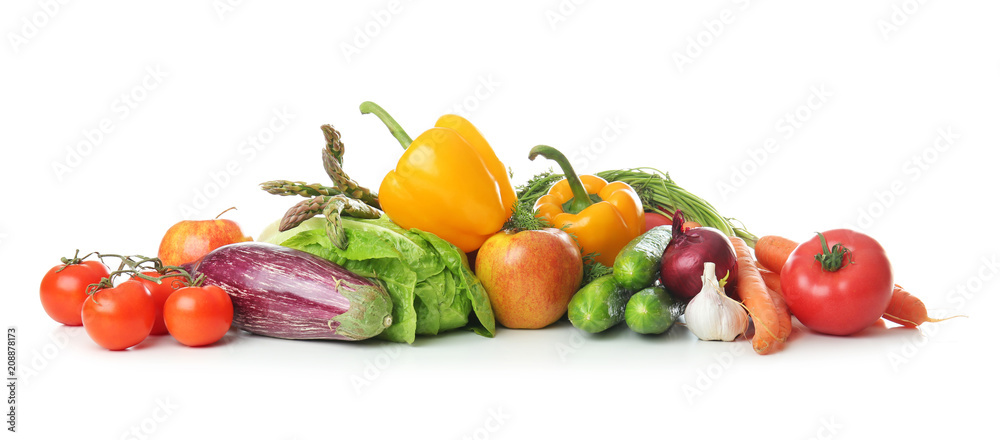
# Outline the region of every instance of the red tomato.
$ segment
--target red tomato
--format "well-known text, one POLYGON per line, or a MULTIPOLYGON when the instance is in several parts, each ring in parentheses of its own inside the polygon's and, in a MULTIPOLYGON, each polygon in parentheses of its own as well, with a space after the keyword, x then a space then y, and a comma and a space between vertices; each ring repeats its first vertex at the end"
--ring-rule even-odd
MULTIPOLYGON (((164 304, 169 296, 176 290, 186 286, 183 277, 171 277, 163 278, 159 284, 153 281, 146 280, 139 277, 133 277, 132 279, 141 283, 147 288, 154 302, 156 315, 154 319, 154 325, 149 335, 163 335, 168 333, 163 317, 163 310, 164 304)), ((156 278, 163 276, 155 271, 148 271, 141 274, 151 277, 156 278)))
POLYGON ((663 225, 670 226, 672 223, 671 219, 661 214, 653 212, 644 213, 646 227, 645 232, 657 226, 661 226, 663 225))
POLYGON ((887 308, 893 289, 893 276, 890 261, 880 244, 867 235, 847 229, 838 229, 825 232, 801 244, 794 250, 781 270, 781 288, 790 311, 807 327, 818 332, 836 335, 849 335, 865 329, 875 323, 887 308), (842 261, 831 260, 828 265, 833 271, 824 268, 824 264, 817 260, 817 255, 832 255, 842 253, 842 261), (826 239, 826 248, 821 242, 821 237, 826 239))
POLYGON ((89 285, 97 283, 102 279, 111 275, 108 269, 102 262, 92 260, 82 262, 78 264, 63 264, 53 267, 44 275, 40 287, 40 297, 43 308, 48 315, 56 321, 69 326, 82 326, 81 313, 83 305, 88 296, 87 289, 89 285))
POLYGON ((164 320, 171 335, 184 345, 193 346, 202 346, 211 344, 219 340, 226 334, 232 323, 234 312, 232 302, 229 296, 224 290, 217 286, 208 285, 200 287, 186 287, 179 289, 169 296, 164 306, 164 320))
POLYGON ((82 313, 83 325, 89 336, 99 345, 110 350, 123 350, 138 344, 148 336, 153 326, 155 315, 155 306, 151 295, 140 282, 128 280, 115 287, 98 290, 84 302, 82 313))

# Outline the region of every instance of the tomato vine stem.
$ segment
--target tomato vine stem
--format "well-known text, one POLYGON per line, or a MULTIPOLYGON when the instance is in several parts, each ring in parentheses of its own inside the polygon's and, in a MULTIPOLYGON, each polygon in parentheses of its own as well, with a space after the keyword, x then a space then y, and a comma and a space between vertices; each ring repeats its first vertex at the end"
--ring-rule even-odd
POLYGON ((835 272, 843 267, 844 263, 844 257, 847 256, 848 263, 854 264, 852 251, 846 247, 841 243, 836 243, 831 249, 828 245, 824 236, 822 233, 817 232, 822 248, 822 252, 815 255, 815 259, 821 264, 823 270, 829 272, 835 272))

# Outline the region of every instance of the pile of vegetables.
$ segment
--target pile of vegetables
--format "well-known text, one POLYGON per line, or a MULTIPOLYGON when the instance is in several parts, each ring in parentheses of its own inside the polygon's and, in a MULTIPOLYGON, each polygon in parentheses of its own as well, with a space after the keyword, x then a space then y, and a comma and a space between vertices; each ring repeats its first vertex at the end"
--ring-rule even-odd
POLYGON ((333 263, 359 276, 377 280, 384 284, 391 300, 392 324, 379 337, 390 341, 412 343, 416 335, 434 335, 444 331, 463 327, 469 324, 470 310, 476 319, 471 328, 485 336, 492 336, 495 331, 494 319, 487 294, 468 266, 466 255, 453 245, 434 235, 417 229, 405 230, 385 217, 374 219, 345 218, 340 221, 347 245, 343 250, 333 244, 327 234, 325 222, 304 223, 289 231, 295 235, 279 242, 276 238, 273 243, 310 253, 333 263))
MULTIPOLYGON (((563 313, 575 328, 597 334, 622 323, 639 334, 662 335, 682 322, 698 339, 728 341, 745 338, 760 355, 781 351, 796 328, 794 321, 815 332, 850 336, 884 319, 909 327, 933 321, 922 302, 895 283, 886 253, 874 238, 849 229, 826 231, 801 244, 776 235, 756 236, 703 199, 683 189, 665 173, 650 167, 578 175, 562 152, 541 144, 529 150, 530 161, 542 156, 557 163, 562 174, 541 173, 515 189, 505 168, 480 132, 462 116, 446 115, 414 139, 380 106, 366 101, 360 111, 377 116, 404 150, 394 169, 387 173, 376 193, 348 176, 344 168, 345 148, 340 133, 328 124, 321 127, 325 141, 321 160, 331 184, 276 179, 260 184, 269 194, 302 197, 253 242, 231 223, 216 247, 203 249, 182 264, 165 266, 160 258, 98 254, 65 258, 44 276, 39 291, 45 313, 64 325, 83 325, 96 344, 111 350, 125 350, 153 335, 169 334, 186 346, 203 346, 218 342, 231 327, 274 338, 356 341, 375 338, 402 343, 460 328, 493 338, 500 309, 468 260, 493 238, 507 233, 545 229, 545 234, 557 234, 569 256, 549 260, 574 263, 574 272, 549 284, 561 286, 563 298, 538 300, 552 318, 531 328, 544 327, 563 313), (118 270, 110 271, 104 259, 119 258, 118 270)), ((479 271, 487 285, 497 282, 489 274, 514 271, 479 271)), ((533 313, 534 304, 515 313, 533 313)))
POLYGON ((229 329, 233 318, 233 304, 227 292, 214 285, 203 285, 203 277, 195 277, 181 267, 166 266, 157 258, 91 253, 81 257, 78 250, 72 258, 61 258, 62 263, 51 268, 43 277, 40 287, 40 297, 44 310, 54 320, 68 326, 83 326, 92 340, 100 346, 110 350, 123 350, 139 344, 151 335, 170 335, 186 346, 202 346, 211 344, 221 339, 229 329), (111 272, 103 260, 112 258, 121 260, 117 270, 111 272))
POLYGON ((664 247, 646 246, 652 252, 638 253, 632 243, 617 255, 613 275, 605 275, 583 286, 571 302, 569 317, 574 326, 588 332, 601 332, 624 320, 635 331, 646 334, 628 319, 641 308, 628 309, 645 290, 665 288, 668 300, 653 307, 645 306, 643 319, 672 324, 681 314, 688 329, 700 339, 730 341, 745 335, 759 355, 780 351, 793 331, 793 316, 809 330, 821 333, 844 336, 855 334, 885 319, 907 327, 944 320, 930 318, 923 303, 893 281, 891 266, 883 248, 872 238, 859 232, 842 229, 825 232, 802 244, 777 236, 761 236, 753 249, 742 237, 726 237, 714 228, 696 226, 685 230, 682 212, 673 215, 672 235, 664 233, 666 226, 658 226, 636 239, 633 243, 663 244, 665 239, 669 241, 664 247), (661 270, 652 286, 632 295, 638 287, 650 280, 650 261, 655 258, 661 270), (689 294, 687 286, 696 281, 700 285, 697 292, 689 294), (644 261, 636 272, 633 259, 644 261), (692 272, 699 266, 702 271, 699 276, 692 272), (751 320, 754 330, 747 335, 751 320))
POLYGON ((679 314, 681 305, 661 287, 656 285, 661 271, 660 263, 663 254, 672 236, 670 229, 664 226, 658 226, 632 240, 617 254, 613 264, 613 273, 601 276, 587 284, 573 297, 569 305, 568 318, 578 328, 593 333, 601 332, 625 320, 631 329, 643 334, 658 334, 667 331, 673 324, 679 314))
MULTIPOLYGON (((665 217, 668 222, 672 222, 672 213, 679 209, 685 213, 687 219, 701 225, 718 229, 728 236, 736 236, 742 238, 752 245, 756 243, 757 237, 748 231, 740 224, 733 219, 725 217, 721 214, 708 202, 677 185, 668 174, 653 168, 643 167, 624 170, 610 170, 598 172, 594 175, 608 181, 624 182, 635 190, 641 202, 644 212, 665 217)), ((564 178, 564 174, 558 174, 551 171, 536 175, 519 187, 517 193, 518 207, 531 213, 535 202, 557 182, 564 178)))
POLYGON ((396 169, 386 174, 377 196, 348 177, 343 169, 344 145, 338 132, 328 125, 322 127, 327 144, 323 151, 324 168, 334 183, 334 187, 281 180, 262 183, 262 188, 272 194, 312 197, 289 208, 283 218, 268 227, 258 240, 303 251, 327 260, 348 271, 383 284, 391 300, 391 325, 373 336, 395 342, 412 343, 417 335, 434 335, 444 331, 465 327, 490 338, 495 334, 495 321, 487 293, 471 270, 466 253, 475 250, 491 235, 501 229, 513 209, 514 193, 503 166, 474 126, 459 116, 447 115, 439 119, 434 127, 413 140, 385 110, 370 101, 361 105, 362 112, 376 114, 405 149, 396 169), (460 182, 467 198, 441 192, 442 187, 456 188, 460 182))

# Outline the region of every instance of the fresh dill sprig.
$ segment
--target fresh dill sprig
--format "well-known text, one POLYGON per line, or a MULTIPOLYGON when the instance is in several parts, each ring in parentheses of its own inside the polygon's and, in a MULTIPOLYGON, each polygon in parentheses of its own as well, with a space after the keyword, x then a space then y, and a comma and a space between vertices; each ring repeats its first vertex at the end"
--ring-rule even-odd
POLYGON ((584 286, 598 278, 605 275, 609 275, 613 273, 613 269, 599 262, 595 258, 597 253, 589 253, 583 257, 584 269, 584 274, 581 286, 584 286))
POLYGON ((533 205, 527 205, 519 200, 514 206, 513 212, 510 218, 503 224, 503 229, 516 232, 527 230, 537 230, 547 228, 552 226, 543 218, 535 217, 532 209, 533 205))

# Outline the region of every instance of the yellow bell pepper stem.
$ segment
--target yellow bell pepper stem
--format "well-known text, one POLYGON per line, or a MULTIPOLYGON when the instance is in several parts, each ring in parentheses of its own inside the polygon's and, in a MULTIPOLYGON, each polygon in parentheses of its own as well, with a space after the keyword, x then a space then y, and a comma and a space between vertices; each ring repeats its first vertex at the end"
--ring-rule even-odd
POLYGON ((645 225, 642 203, 634 189, 623 181, 608 182, 598 176, 590 175, 578 176, 565 156, 553 148, 542 145, 532 148, 529 158, 533 159, 539 155, 555 161, 560 165, 566 178, 555 183, 547 194, 537 199, 533 208, 536 217, 544 218, 555 227, 563 230, 575 237, 583 255, 597 254, 592 258, 608 267, 612 266, 617 255, 626 244, 644 231, 645 225))
POLYGON ((385 110, 371 102, 364 102, 360 111, 377 115, 405 149, 394 169, 386 174, 379 188, 379 202, 382 209, 393 222, 406 229, 417 229, 434 234, 467 252, 475 251, 491 236, 501 229, 512 213, 516 200, 516 194, 509 180, 506 169, 483 136, 470 122, 458 115, 442 115, 434 126, 412 140, 385 110))
POLYGON ((362 114, 374 114, 386 125, 390 132, 400 143, 404 149, 408 148, 412 143, 412 139, 387 111, 378 105, 369 101, 365 101, 360 106, 360 110, 362 114))
POLYGON ((569 185, 573 193, 573 197, 564 208, 564 212, 573 214, 577 214, 590 206, 593 202, 581 179, 576 173, 566 156, 555 148, 545 145, 537 145, 529 151, 529 160, 533 160, 539 155, 547 159, 555 161, 561 168, 565 179, 569 185))

